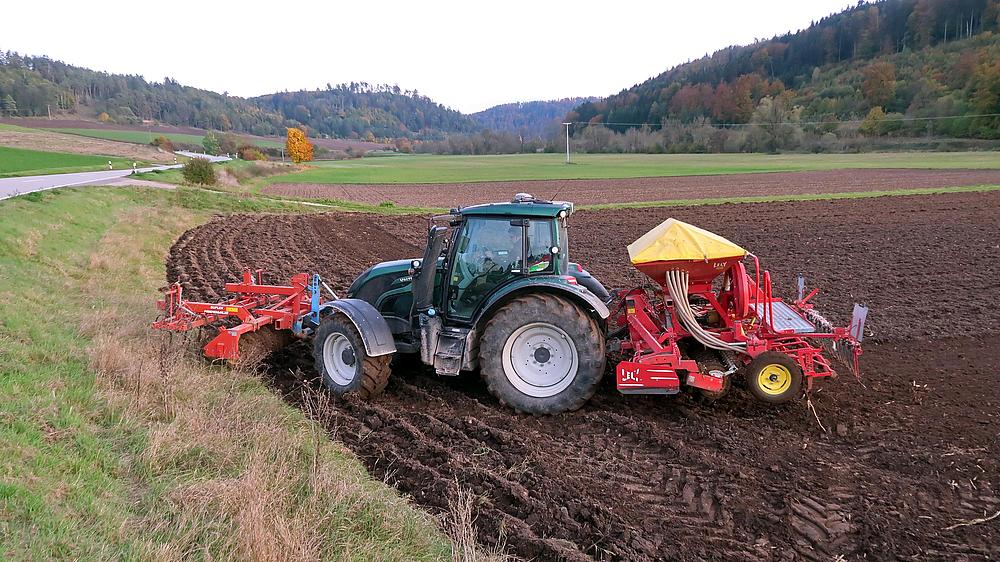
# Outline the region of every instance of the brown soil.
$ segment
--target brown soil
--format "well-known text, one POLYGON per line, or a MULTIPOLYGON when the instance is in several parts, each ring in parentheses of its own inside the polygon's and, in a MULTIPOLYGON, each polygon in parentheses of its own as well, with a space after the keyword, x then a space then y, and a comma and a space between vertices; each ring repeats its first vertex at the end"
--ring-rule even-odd
POLYGON ((448 208, 490 201, 508 200, 516 192, 527 191, 539 197, 572 201, 580 205, 645 201, 850 192, 991 184, 1000 184, 1000 170, 963 170, 874 169, 867 170, 761 173, 725 175, 594 180, 551 180, 449 184, 276 184, 265 187, 263 191, 268 194, 299 197, 332 199, 375 204, 390 200, 397 205, 448 208))
POLYGON ((146 162, 173 163, 174 155, 150 146, 65 134, 43 131, 8 131, 0 130, 0 146, 44 151, 94 155, 102 155, 126 158, 146 162))
MULTIPOLYGON (((948 529, 952 525, 1000 511, 1000 391, 997 386, 1000 272, 1000 192, 856 200, 576 213, 572 218, 573 255, 608 285, 621 288, 642 281, 626 262, 625 245, 670 215, 723 234, 757 253, 789 290, 795 271, 824 288, 821 307, 839 320, 855 299, 872 304, 871 332, 862 361, 864 386, 849 377, 821 382, 811 400, 828 432, 823 432, 803 402, 777 408, 758 405, 741 388, 712 404, 686 394, 668 398, 618 395, 609 376, 599 394, 579 412, 543 418, 516 415, 496 403, 476 376, 442 379, 411 363, 397 367, 385 395, 373 404, 339 399, 329 422, 332 433, 358 454, 376 478, 385 479, 431 511, 444 511, 456 485, 478 493, 476 526, 481 541, 492 545, 502 533, 512 553, 536 559, 734 559, 738 560, 868 558, 991 559, 1000 556, 1000 520, 948 529)), ((278 280, 296 271, 317 271, 341 291, 366 266, 383 259, 418 256, 426 222, 423 218, 328 214, 305 216, 232 216, 189 231, 175 244, 168 261, 168 278, 181 280, 191 294, 211 298, 245 266, 269 268, 278 280)), ((306 346, 298 344, 272 358, 271 379, 295 403, 317 386, 306 346)))

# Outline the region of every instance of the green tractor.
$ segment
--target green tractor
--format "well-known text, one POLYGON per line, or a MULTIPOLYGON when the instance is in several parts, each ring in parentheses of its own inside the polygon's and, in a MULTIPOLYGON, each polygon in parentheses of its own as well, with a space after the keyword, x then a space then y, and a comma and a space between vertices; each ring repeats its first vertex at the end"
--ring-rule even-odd
POLYGON ((387 384, 392 358, 397 354, 415 354, 439 375, 453 376, 478 369, 494 396, 520 413, 549 414, 578 409, 593 395, 605 371, 605 331, 611 297, 602 284, 569 258, 567 221, 573 210, 572 203, 545 201, 520 193, 511 202, 469 206, 431 219, 423 258, 378 263, 360 275, 349 288, 347 298, 334 301, 316 329, 313 344, 316 367, 326 385, 337 394, 354 393, 366 399, 379 394, 387 384))

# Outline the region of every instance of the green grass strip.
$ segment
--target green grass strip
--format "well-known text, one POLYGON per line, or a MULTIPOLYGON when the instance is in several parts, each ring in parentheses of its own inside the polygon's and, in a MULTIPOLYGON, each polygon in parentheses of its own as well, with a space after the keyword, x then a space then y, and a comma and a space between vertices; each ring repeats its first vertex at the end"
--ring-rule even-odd
POLYGON ((896 196, 930 195, 956 193, 988 192, 1000 190, 1000 185, 977 185, 973 186, 940 187, 934 188, 915 188, 853 192, 782 195, 752 196, 725 198, 684 199, 588 205, 581 205, 577 209, 594 210, 667 207, 682 206, 699 206, 718 205, 734 203, 764 203, 854 199, 896 196))

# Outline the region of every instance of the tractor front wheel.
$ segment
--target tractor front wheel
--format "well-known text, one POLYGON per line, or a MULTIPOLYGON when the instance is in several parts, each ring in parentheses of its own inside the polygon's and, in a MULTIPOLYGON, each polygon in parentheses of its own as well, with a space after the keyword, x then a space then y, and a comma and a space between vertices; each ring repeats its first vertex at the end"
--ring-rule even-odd
POLYGON ((520 412, 539 415, 552 414, 579 409, 594 393, 605 371, 605 345, 603 333, 595 320, 578 306, 558 296, 545 294, 531 294, 515 298, 499 310, 487 323, 480 341, 479 357, 481 372, 491 393, 503 403, 520 412))
POLYGON ((746 383, 751 393, 760 401, 771 404, 780 404, 788 402, 794 399, 800 394, 802 379, 802 370, 793 358, 783 353, 772 351, 767 351, 755 357, 746 368, 745 375, 746 383))
POLYGON ((362 339, 353 323, 340 313, 325 317, 316 331, 313 344, 316 369, 321 376, 324 385, 337 395, 354 394, 365 400, 378 396, 385 388, 389 379, 392 354, 375 357, 368 356, 362 339))

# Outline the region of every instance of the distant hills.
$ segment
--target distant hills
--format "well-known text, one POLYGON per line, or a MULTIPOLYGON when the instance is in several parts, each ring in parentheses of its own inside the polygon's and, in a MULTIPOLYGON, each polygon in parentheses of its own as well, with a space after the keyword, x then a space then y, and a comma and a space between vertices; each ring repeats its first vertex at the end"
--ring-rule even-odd
POLYGON ((471 115, 474 120, 482 126, 492 130, 521 135, 524 138, 546 138, 559 132, 561 122, 568 112, 582 103, 595 101, 599 98, 589 97, 574 97, 556 100, 509 103, 495 106, 471 115))
MULTIPOLYGON (((312 91, 280 92, 248 99, 182 85, 170 77, 155 83, 136 75, 108 74, 45 58, 0 51, 0 116, 39 117, 51 113, 125 125, 156 123, 259 135, 283 135, 286 127, 302 126, 314 137, 369 140, 404 137, 424 141, 499 133, 507 145, 524 149, 525 143, 552 138, 562 121, 575 122, 574 135, 591 132, 582 150, 759 150, 762 143, 728 134, 766 118, 774 125, 789 120, 802 124, 801 131, 818 139, 837 131, 840 124, 869 121, 861 135, 942 136, 1000 139, 1000 89, 1000 0, 882 0, 865 2, 817 21, 804 30, 741 46, 733 46, 673 68, 608 98, 575 98, 502 104, 468 116, 399 86, 347 83, 312 91), (607 135, 628 132, 635 138, 614 142, 607 135)), ((770 151, 782 147, 773 133, 761 136, 770 151)), ((461 142, 448 144, 448 150, 465 151, 461 142)), ((796 136, 791 128, 783 136, 796 136)))
POLYGON ((474 120, 463 114, 439 104, 415 91, 404 91, 398 86, 352 83, 333 86, 329 84, 325 90, 276 93, 247 100, 261 109, 279 114, 286 120, 306 125, 310 130, 338 138, 360 138, 364 140, 401 137, 436 138, 445 133, 472 133, 480 128, 474 120))
POLYGON ((585 130, 587 124, 603 124, 615 131, 668 122, 730 125, 749 123, 765 96, 787 108, 787 118, 797 118, 803 122, 826 122, 835 127, 838 121, 864 119, 875 108, 907 126, 912 134, 930 133, 1000 139, 1000 118, 971 116, 1000 112, 1000 0, 882 0, 858 5, 814 23, 804 30, 743 46, 733 46, 676 67, 603 100, 582 103, 567 114, 567 120, 581 123, 576 132, 585 130))
POLYGON ((111 74, 75 66, 43 56, 28 56, 9 51, 0 53, 0 117, 43 117, 50 112, 93 119, 112 124, 133 125, 149 122, 258 135, 283 135, 286 127, 305 127, 311 136, 366 140, 404 137, 423 140, 436 140, 450 134, 471 134, 486 128, 533 137, 541 136, 573 107, 591 98, 570 98, 562 100, 501 105, 470 116, 444 106, 419 93, 394 86, 354 82, 328 86, 323 90, 281 92, 250 98, 243 98, 182 85, 169 77, 160 82, 147 81, 143 76, 111 74))
POLYGON ((9 51, 0 53, 0 116, 40 117, 50 112, 95 119, 103 122, 133 125, 151 121, 165 124, 262 135, 283 135, 286 127, 305 126, 311 135, 366 140, 401 137, 435 139, 451 133, 471 133, 482 128, 472 118, 435 102, 415 91, 403 91, 397 86, 357 83, 343 84, 316 91, 282 92, 248 99, 182 85, 169 77, 160 82, 151 82, 138 75, 109 74, 71 65, 42 56, 28 56, 9 51))

